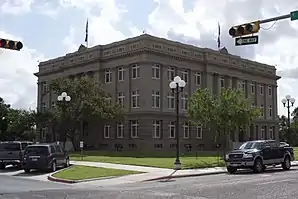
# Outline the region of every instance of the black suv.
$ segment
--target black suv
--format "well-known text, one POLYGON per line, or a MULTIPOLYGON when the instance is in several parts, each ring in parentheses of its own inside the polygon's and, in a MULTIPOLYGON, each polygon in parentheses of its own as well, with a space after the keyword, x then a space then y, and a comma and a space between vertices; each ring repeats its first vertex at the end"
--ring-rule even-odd
POLYGON ((23 165, 24 171, 27 173, 31 171, 31 169, 42 170, 48 170, 54 173, 57 169, 57 167, 65 167, 65 168, 69 166, 69 156, 67 152, 62 149, 60 145, 56 144, 35 144, 27 147, 26 148, 24 152, 24 156, 23 165))

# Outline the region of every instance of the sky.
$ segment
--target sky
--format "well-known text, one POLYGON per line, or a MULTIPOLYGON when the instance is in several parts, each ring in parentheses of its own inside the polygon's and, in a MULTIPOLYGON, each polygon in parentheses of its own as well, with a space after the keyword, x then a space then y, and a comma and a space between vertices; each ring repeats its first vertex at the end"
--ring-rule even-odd
POLYGON ((105 44, 140 35, 144 31, 149 34, 206 48, 217 49, 218 22, 221 27, 221 47, 225 46, 230 53, 260 62, 276 66, 278 74, 282 76, 278 83, 278 114, 286 114, 287 110, 283 107, 281 100, 288 94, 297 99, 298 104, 298 76, 298 21, 285 20, 263 24, 259 33, 259 45, 235 47, 233 39, 228 35, 228 31, 231 26, 286 14, 298 9, 298 0, 253 0, 226 0, 86 0, 0 0, 0 38, 4 38, 22 41, 25 47, 20 51, 15 51, 0 49, 0 96, 15 108, 36 109, 37 89, 37 78, 32 74, 38 71, 38 63, 77 50, 80 44, 84 44, 86 19, 89 18, 89 46, 105 44))

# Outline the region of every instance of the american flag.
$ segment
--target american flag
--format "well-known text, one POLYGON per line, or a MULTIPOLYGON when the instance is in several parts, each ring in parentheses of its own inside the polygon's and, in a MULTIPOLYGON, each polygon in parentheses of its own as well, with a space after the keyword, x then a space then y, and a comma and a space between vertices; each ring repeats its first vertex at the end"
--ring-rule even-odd
POLYGON ((86 34, 85 37, 85 41, 88 45, 88 20, 87 18, 86 27, 86 32, 85 30, 86 34))
POLYGON ((217 41, 218 45, 218 49, 220 49, 221 45, 220 36, 220 25, 218 21, 218 37, 217 41))

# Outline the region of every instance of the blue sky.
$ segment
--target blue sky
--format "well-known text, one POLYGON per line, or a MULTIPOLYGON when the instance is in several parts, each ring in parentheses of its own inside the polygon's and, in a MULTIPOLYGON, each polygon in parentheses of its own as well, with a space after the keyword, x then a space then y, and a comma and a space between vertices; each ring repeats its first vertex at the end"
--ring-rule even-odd
MULTIPOLYGON (((86 19, 89 18, 89 36, 90 46, 109 43, 141 34, 143 30, 150 34, 199 46, 216 49, 217 43, 217 25, 220 21, 222 46, 226 46, 230 53, 276 66, 279 72, 284 77, 279 82, 279 100, 288 93, 298 98, 298 92, 294 89, 298 84, 297 79, 298 53, 295 48, 298 44, 298 24, 287 20, 276 23, 269 31, 261 30, 260 35, 260 45, 235 48, 233 39, 228 36, 228 29, 233 25, 249 21, 285 14, 298 8, 298 0, 286 0, 282 3, 278 0, 272 0, 270 5, 267 0, 259 0, 252 3, 248 0, 144 0, 140 1, 132 0, 9 0, 0 0, 0 37, 5 37, 13 39, 20 39, 24 44, 23 50, 19 52, 13 52, 5 50, 0 50, 3 69, 0 73, 0 95, 15 107, 30 108, 36 108, 36 78, 31 74, 37 71, 38 61, 63 55, 77 49, 80 44, 84 43, 86 19)), ((265 24, 264 28, 268 27, 272 24, 265 24)), ((282 106, 278 110, 283 111, 282 106)))

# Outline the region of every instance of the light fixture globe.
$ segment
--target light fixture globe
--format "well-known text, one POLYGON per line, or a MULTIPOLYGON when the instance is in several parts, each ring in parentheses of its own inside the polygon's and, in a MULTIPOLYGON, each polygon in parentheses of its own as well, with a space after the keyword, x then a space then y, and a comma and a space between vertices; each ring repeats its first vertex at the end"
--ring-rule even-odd
POLYGON ((183 80, 181 80, 178 84, 178 85, 180 88, 184 88, 186 86, 186 82, 183 80))
POLYGON ((282 99, 282 103, 285 104, 286 104, 287 100, 286 99, 282 99))
POLYGON ((291 98, 290 101, 293 105, 295 103, 295 99, 293 98, 291 98))
POLYGON ((57 97, 58 102, 59 101, 62 101, 63 99, 63 97, 61 95, 57 97))
POLYGON ((172 89, 175 89, 177 86, 177 84, 173 81, 169 83, 169 87, 172 89))
POLYGON ((65 97, 67 97, 67 93, 66 92, 62 92, 61 96, 64 98, 65 97))
POLYGON ((177 83, 179 83, 181 80, 180 76, 175 76, 174 78, 174 82, 177 83))
POLYGON ((71 97, 70 96, 66 96, 65 99, 67 102, 71 101, 71 97))
POLYGON ((290 95, 286 95, 286 100, 290 100, 291 98, 291 96, 290 95))

